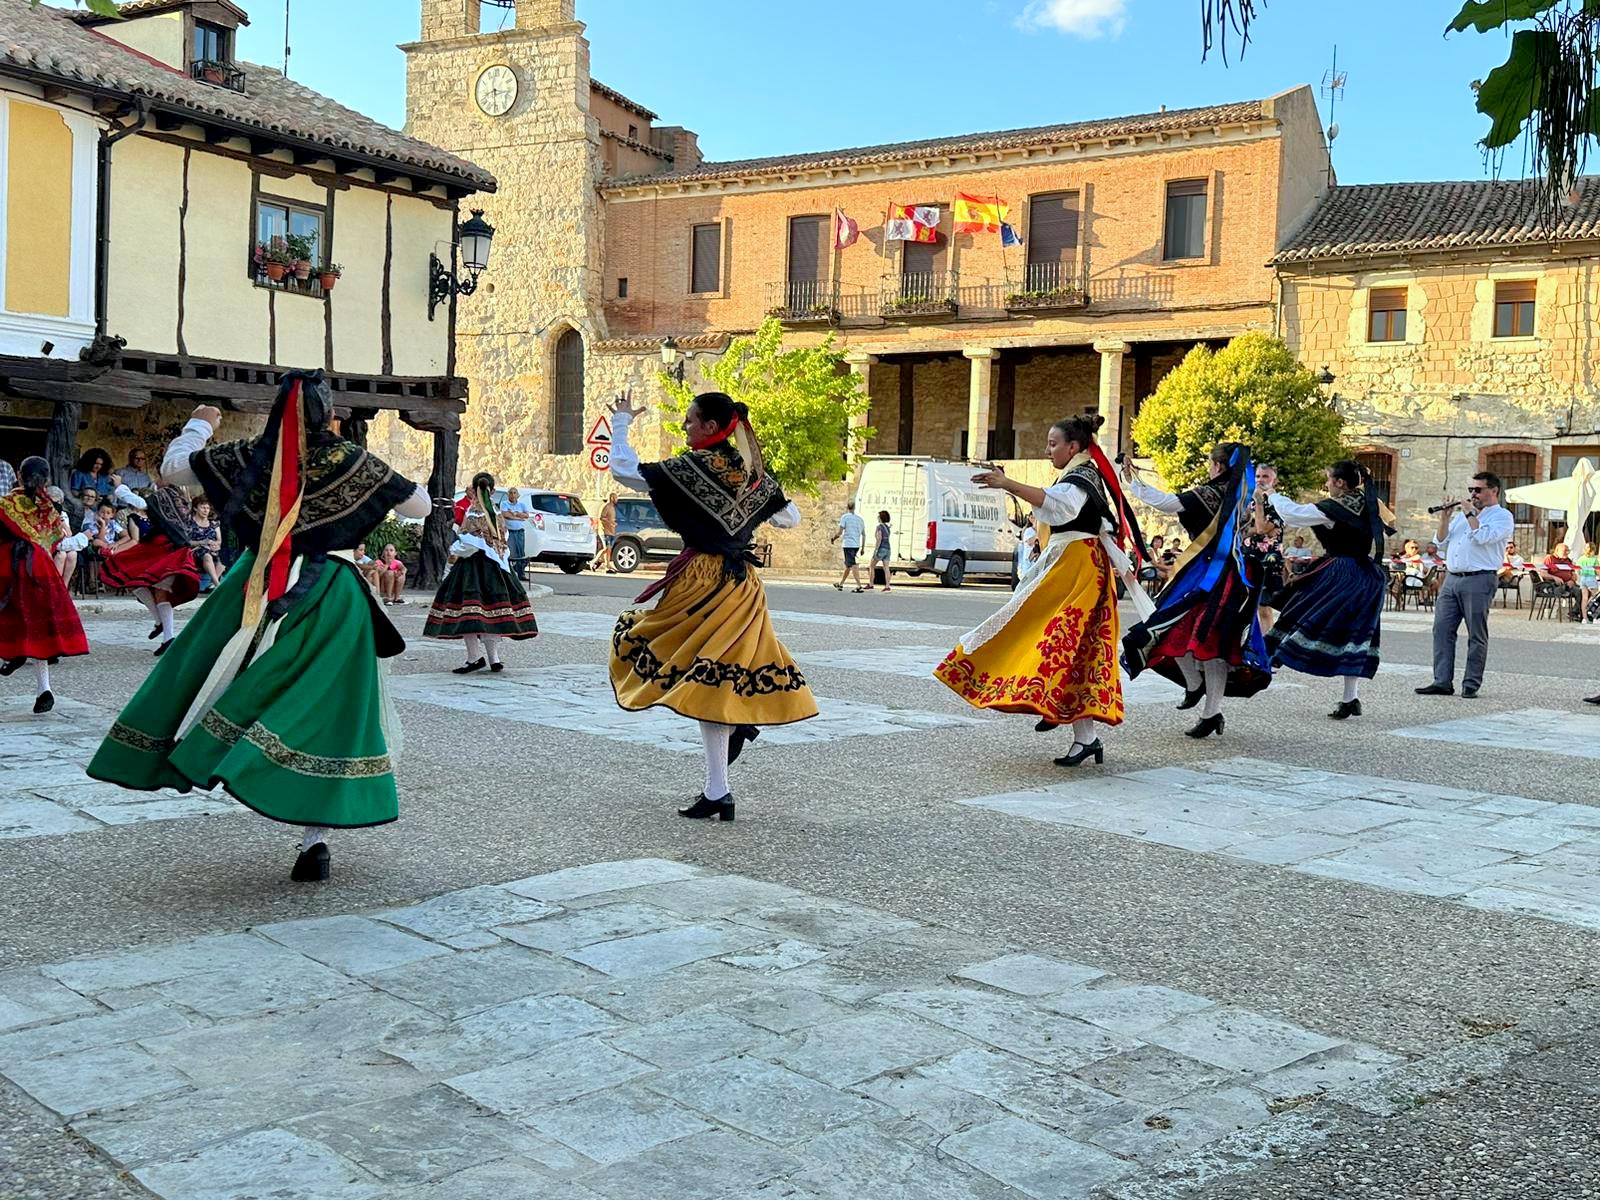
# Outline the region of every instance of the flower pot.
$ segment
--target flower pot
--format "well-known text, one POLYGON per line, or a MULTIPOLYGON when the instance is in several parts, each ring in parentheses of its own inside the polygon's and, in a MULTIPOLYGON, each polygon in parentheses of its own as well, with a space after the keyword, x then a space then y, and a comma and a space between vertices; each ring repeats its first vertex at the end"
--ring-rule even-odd
POLYGON ((332 290, 340 276, 336 274, 328 273, 322 273, 319 277, 320 285, 323 291, 327 292, 332 290))
POLYGON ((296 279, 304 281, 310 279, 311 263, 302 259, 293 263, 293 272, 296 279))
POLYGON ((270 281, 279 282, 283 280, 287 271, 287 264, 279 262, 266 262, 264 266, 265 273, 270 281))

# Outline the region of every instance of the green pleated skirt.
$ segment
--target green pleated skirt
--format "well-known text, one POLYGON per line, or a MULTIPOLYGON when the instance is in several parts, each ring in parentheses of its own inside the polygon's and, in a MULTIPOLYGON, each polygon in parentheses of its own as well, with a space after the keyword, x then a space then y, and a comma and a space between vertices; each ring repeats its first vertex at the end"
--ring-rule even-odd
POLYGON ((247 553, 237 562, 196 613, 120 715, 88 767, 89 776, 137 790, 209 788, 220 785, 243 804, 274 820, 301 825, 360 827, 392 822, 398 815, 397 788, 383 724, 383 697, 376 654, 371 599, 356 572, 330 560, 313 586, 280 623, 274 643, 239 672, 206 715, 178 741, 178 729, 239 624, 253 555, 247 553))

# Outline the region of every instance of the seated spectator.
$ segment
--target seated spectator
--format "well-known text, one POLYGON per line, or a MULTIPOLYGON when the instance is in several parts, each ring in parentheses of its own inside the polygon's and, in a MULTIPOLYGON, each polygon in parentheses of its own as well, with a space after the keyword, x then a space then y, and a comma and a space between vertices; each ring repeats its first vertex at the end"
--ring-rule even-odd
POLYGON ((1439 555, 1437 544, 1431 541, 1424 546, 1422 557, 1424 566, 1429 569, 1443 565, 1443 558, 1439 555))
POLYGON ((1150 566, 1156 573, 1156 578, 1164 581, 1167 577, 1171 566, 1165 561, 1165 539, 1163 535, 1155 535, 1149 539, 1148 546, 1150 554, 1150 566))
POLYGON ((118 473, 122 483, 134 491, 141 493, 150 491, 154 485, 147 466, 144 451, 137 449, 130 450, 127 463, 118 473))
POLYGON ((402 596, 407 572, 405 564, 398 558, 396 547, 392 544, 386 544, 383 549, 380 560, 377 564, 378 574, 378 594, 385 604, 402 605, 406 603, 402 596))
POLYGON ((111 460, 107 452, 101 449, 91 449, 82 455, 77 466, 70 474, 70 486, 75 493, 82 493, 87 490, 93 490, 99 498, 108 495, 115 486, 111 477, 111 460))
POLYGON ((1560 585, 1566 597, 1577 599, 1579 594, 1577 565, 1570 557, 1568 544, 1562 542, 1555 545, 1550 553, 1544 557, 1539 574, 1542 580, 1560 585))
POLYGON ((1291 543, 1283 548, 1282 553, 1287 566, 1291 573, 1299 572, 1315 556, 1313 551, 1306 543, 1304 535, 1295 535, 1291 543))
POLYGON ((98 531, 92 543, 101 556, 118 553, 138 543, 140 532, 138 524, 130 518, 127 510, 117 510, 108 502, 102 502, 97 511, 98 531))
POLYGON ((212 588, 219 584, 223 573, 221 563, 221 531, 214 521, 213 510, 209 500, 202 496, 192 503, 189 534, 193 547, 195 564, 205 577, 209 578, 212 588))
POLYGON ((1497 573, 1501 580, 1515 578, 1519 579, 1526 572, 1527 566, 1526 560, 1521 556, 1515 542, 1508 542, 1502 564, 1497 573))
POLYGON ((13 465, 5 459, 0 459, 0 495, 7 495, 17 487, 17 477, 13 465))
MULTIPOLYGON (((77 565, 79 555, 76 550, 62 550, 58 548, 53 555, 53 561, 63 580, 70 584, 77 565)), ((62 532, 70 537, 73 532, 70 519, 64 506, 65 494, 59 487, 52 485, 47 488, 47 493, 56 508, 62 532)))
POLYGON ((121 538, 123 531, 121 522, 117 520, 114 506, 108 501, 102 501, 86 512, 81 531, 90 534, 91 546, 102 552, 109 546, 121 538))
POLYGON ((367 546, 363 541, 356 548, 353 555, 353 561, 359 573, 373 591, 378 591, 380 583, 380 570, 378 562, 369 554, 367 546))

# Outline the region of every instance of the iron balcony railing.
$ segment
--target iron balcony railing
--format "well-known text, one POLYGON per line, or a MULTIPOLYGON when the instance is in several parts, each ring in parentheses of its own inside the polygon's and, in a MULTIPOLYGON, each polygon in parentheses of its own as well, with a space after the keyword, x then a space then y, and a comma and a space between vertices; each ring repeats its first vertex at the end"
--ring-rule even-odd
POLYGON ((1086 306, 1089 298, 1086 274, 1075 270, 1072 266, 1055 262, 1027 263, 1022 274, 1022 287, 1009 290, 1005 300, 1005 308, 1014 311, 1046 309, 1079 308, 1086 306))
POLYGON ((245 90, 245 72, 231 63, 212 60, 194 60, 190 66, 191 77, 199 81, 226 88, 242 94, 245 90))
POLYGON ((959 311, 959 275, 954 272, 915 272, 902 274, 886 281, 881 295, 881 315, 887 319, 914 317, 935 317, 952 315, 959 311))
POLYGON ((809 322, 836 323, 840 318, 840 289, 838 284, 828 280, 791 280, 769 285, 767 291, 767 313, 789 323, 809 322))

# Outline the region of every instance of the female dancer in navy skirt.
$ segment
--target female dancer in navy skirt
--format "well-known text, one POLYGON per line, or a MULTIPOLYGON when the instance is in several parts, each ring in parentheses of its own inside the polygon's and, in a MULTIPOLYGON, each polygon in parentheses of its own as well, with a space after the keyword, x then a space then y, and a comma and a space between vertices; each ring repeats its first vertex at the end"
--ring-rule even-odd
POLYGON ((493 499, 494 478, 487 473, 478 473, 456 510, 457 537, 451 548, 452 564, 439 586, 422 632, 426 638, 463 641, 467 660, 453 672, 464 675, 486 668, 497 674, 504 669, 499 650, 500 639, 522 640, 537 637, 537 619, 524 589, 511 570, 507 555, 507 543, 493 499))
POLYGON ((1266 640, 1274 664, 1319 677, 1343 677, 1343 701, 1328 715, 1338 721, 1361 715, 1360 680, 1374 677, 1379 663, 1380 620, 1386 592, 1386 575, 1379 563, 1387 530, 1370 473, 1352 460, 1340 460, 1327 469, 1327 498, 1308 505, 1294 502, 1275 492, 1268 494, 1271 505, 1286 526, 1312 529, 1325 551, 1324 558, 1287 581, 1281 613, 1266 640))
POLYGON ((1159 511, 1176 517, 1191 540, 1158 598, 1155 614, 1131 627, 1123 637, 1123 661, 1131 679, 1147 667, 1186 688, 1180 711, 1205 701, 1200 721, 1185 733, 1193 739, 1222 733, 1225 721, 1221 710, 1224 696, 1251 696, 1270 683, 1270 664, 1256 614, 1262 579, 1259 561, 1246 552, 1253 523, 1250 505, 1255 479, 1248 449, 1233 441, 1215 446, 1209 458, 1210 480, 1174 495, 1140 482, 1125 460, 1122 473, 1128 493, 1159 511))

